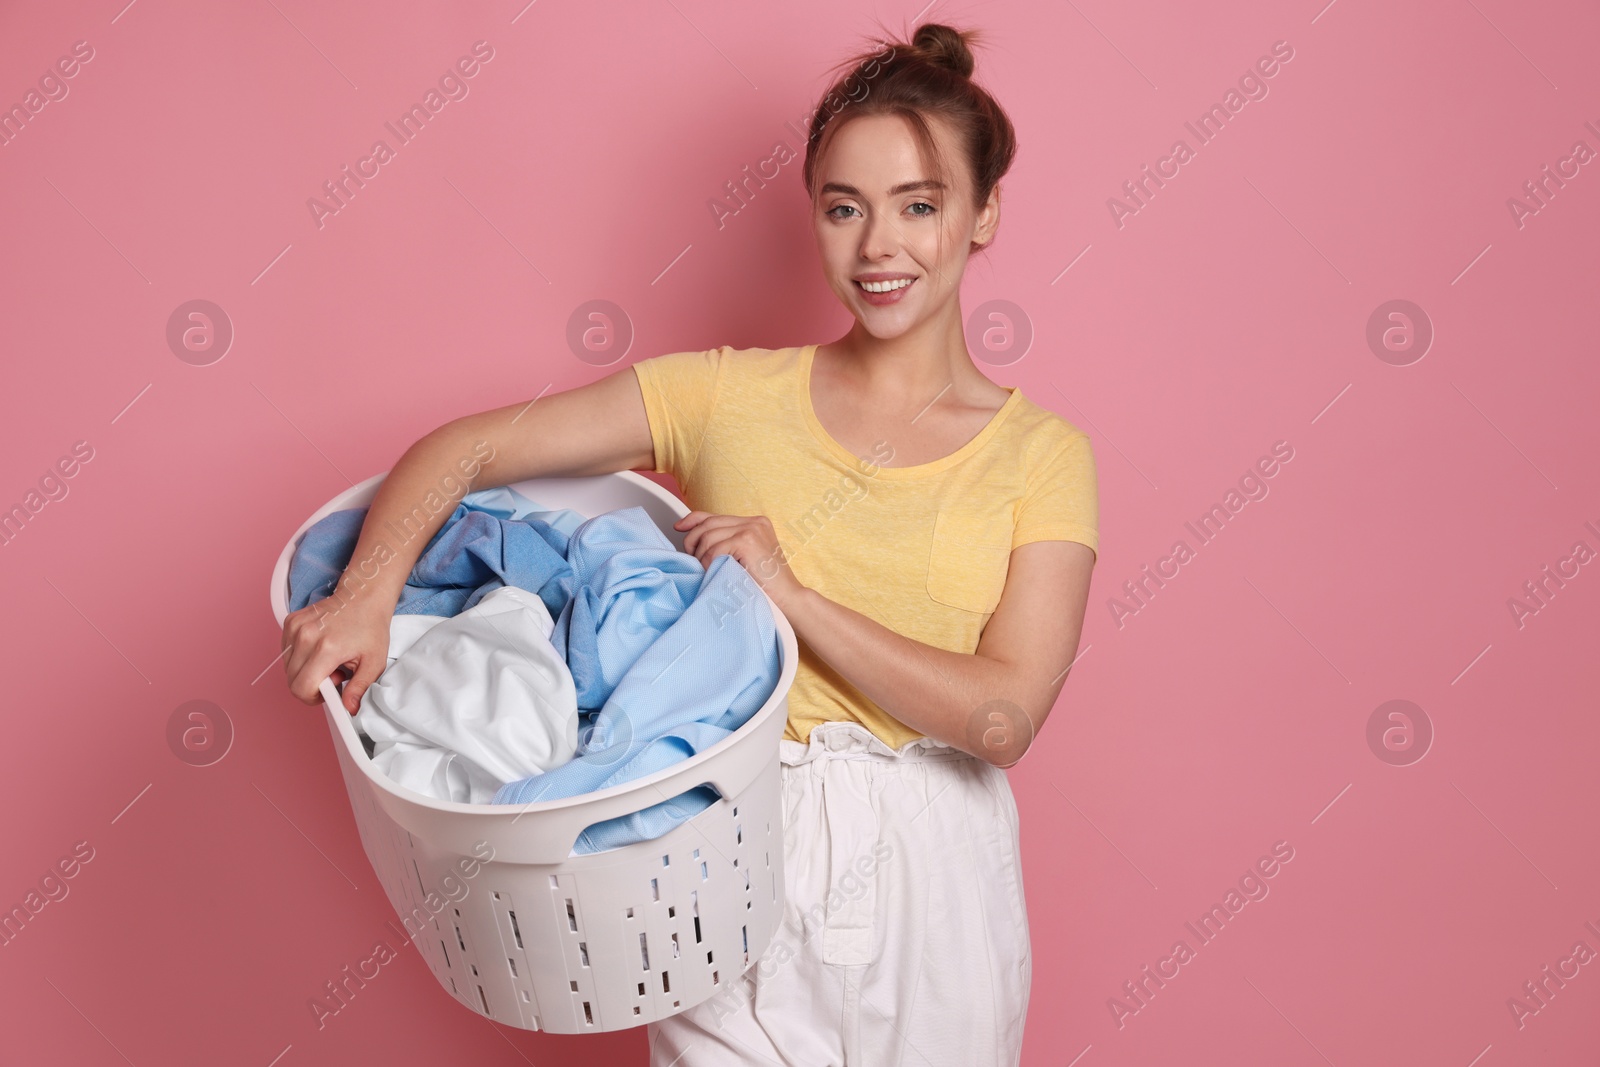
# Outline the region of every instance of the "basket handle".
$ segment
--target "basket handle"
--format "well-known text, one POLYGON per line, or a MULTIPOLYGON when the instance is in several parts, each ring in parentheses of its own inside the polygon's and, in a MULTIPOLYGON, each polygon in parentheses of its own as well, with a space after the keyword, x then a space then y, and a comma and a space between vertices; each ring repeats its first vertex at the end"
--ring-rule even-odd
MULTIPOLYGON (((494 861, 551 866, 568 861, 580 832, 596 823, 635 813, 701 785, 711 785, 724 799, 739 796, 768 766, 767 760, 753 759, 738 746, 728 743, 732 735, 708 750, 645 778, 585 794, 521 805, 493 805, 419 804, 368 778, 372 799, 404 828, 443 849, 461 855, 474 854, 485 839, 494 847, 494 861)), ((769 745, 775 754, 787 717, 787 699, 763 707, 746 727, 762 736, 742 743, 769 745)), ((325 704, 328 715, 348 716, 336 699, 325 704)))
MULTIPOLYGON (((702 759, 691 758, 673 766, 665 777, 645 779, 570 798, 527 805, 496 805, 507 810, 493 817, 501 821, 506 847, 516 853, 529 849, 525 862, 549 864, 567 861, 581 832, 591 825, 641 811, 703 784, 713 787, 723 798, 738 797, 765 768, 765 761, 751 760, 731 745, 702 759)), ((766 722, 754 724, 753 729, 760 733, 771 733, 766 722)), ((780 731, 787 714, 776 717, 780 731)), ((764 709, 768 715, 783 708, 764 709)), ((774 750, 778 739, 772 738, 774 750)))

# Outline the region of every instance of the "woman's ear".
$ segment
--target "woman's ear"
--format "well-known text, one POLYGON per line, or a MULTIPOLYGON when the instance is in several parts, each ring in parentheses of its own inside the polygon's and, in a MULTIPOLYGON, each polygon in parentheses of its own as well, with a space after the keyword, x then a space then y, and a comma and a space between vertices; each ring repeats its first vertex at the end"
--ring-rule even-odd
POLYGON ((978 248, 986 247, 995 238, 1000 218, 1000 206, 1001 192, 998 182, 979 212, 972 240, 973 244, 978 248))

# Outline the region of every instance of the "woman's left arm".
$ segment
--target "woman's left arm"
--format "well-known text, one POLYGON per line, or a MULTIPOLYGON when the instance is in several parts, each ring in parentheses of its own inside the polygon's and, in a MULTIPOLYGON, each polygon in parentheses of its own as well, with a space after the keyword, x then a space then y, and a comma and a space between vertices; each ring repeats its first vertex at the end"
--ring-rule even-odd
POLYGON ((911 639, 799 583, 782 559, 771 523, 762 516, 744 517, 691 512, 677 526, 689 530, 685 548, 706 566, 718 554, 733 554, 785 614, 798 636, 827 664, 892 716, 913 729, 1002 768, 1018 763, 1052 710, 1079 645, 1095 554, 1087 545, 1072 541, 1034 541, 1012 549, 1004 591, 972 654, 951 652, 911 639))

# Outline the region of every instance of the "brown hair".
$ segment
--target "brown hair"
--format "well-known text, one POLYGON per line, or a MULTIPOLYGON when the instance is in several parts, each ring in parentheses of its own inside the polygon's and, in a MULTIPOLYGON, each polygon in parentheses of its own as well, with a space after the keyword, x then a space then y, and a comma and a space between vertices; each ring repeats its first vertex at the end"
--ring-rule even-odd
POLYGON ((974 182, 974 208, 981 207, 1010 166, 1016 152, 1015 133, 1008 116, 990 94, 971 80, 975 62, 969 45, 980 40, 977 31, 959 31, 943 24, 925 23, 916 29, 909 44, 873 38, 884 50, 859 53, 833 68, 851 67, 850 71, 834 83, 812 117, 802 175, 807 192, 815 199, 814 177, 818 163, 837 130, 854 117, 896 113, 908 121, 936 178, 943 180, 948 172, 945 161, 940 157, 926 115, 937 114, 952 124, 974 182))

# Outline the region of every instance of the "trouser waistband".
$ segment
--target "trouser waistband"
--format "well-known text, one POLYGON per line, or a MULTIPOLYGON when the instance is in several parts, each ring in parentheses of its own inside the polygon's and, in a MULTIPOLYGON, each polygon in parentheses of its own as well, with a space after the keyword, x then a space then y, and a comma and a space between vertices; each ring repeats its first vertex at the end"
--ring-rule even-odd
POLYGON ((820 759, 873 760, 892 762, 944 762, 975 759, 972 755, 927 737, 914 738, 895 750, 860 723, 849 721, 832 721, 819 724, 812 728, 805 744, 785 738, 780 741, 780 759, 784 765, 794 766, 820 759))

